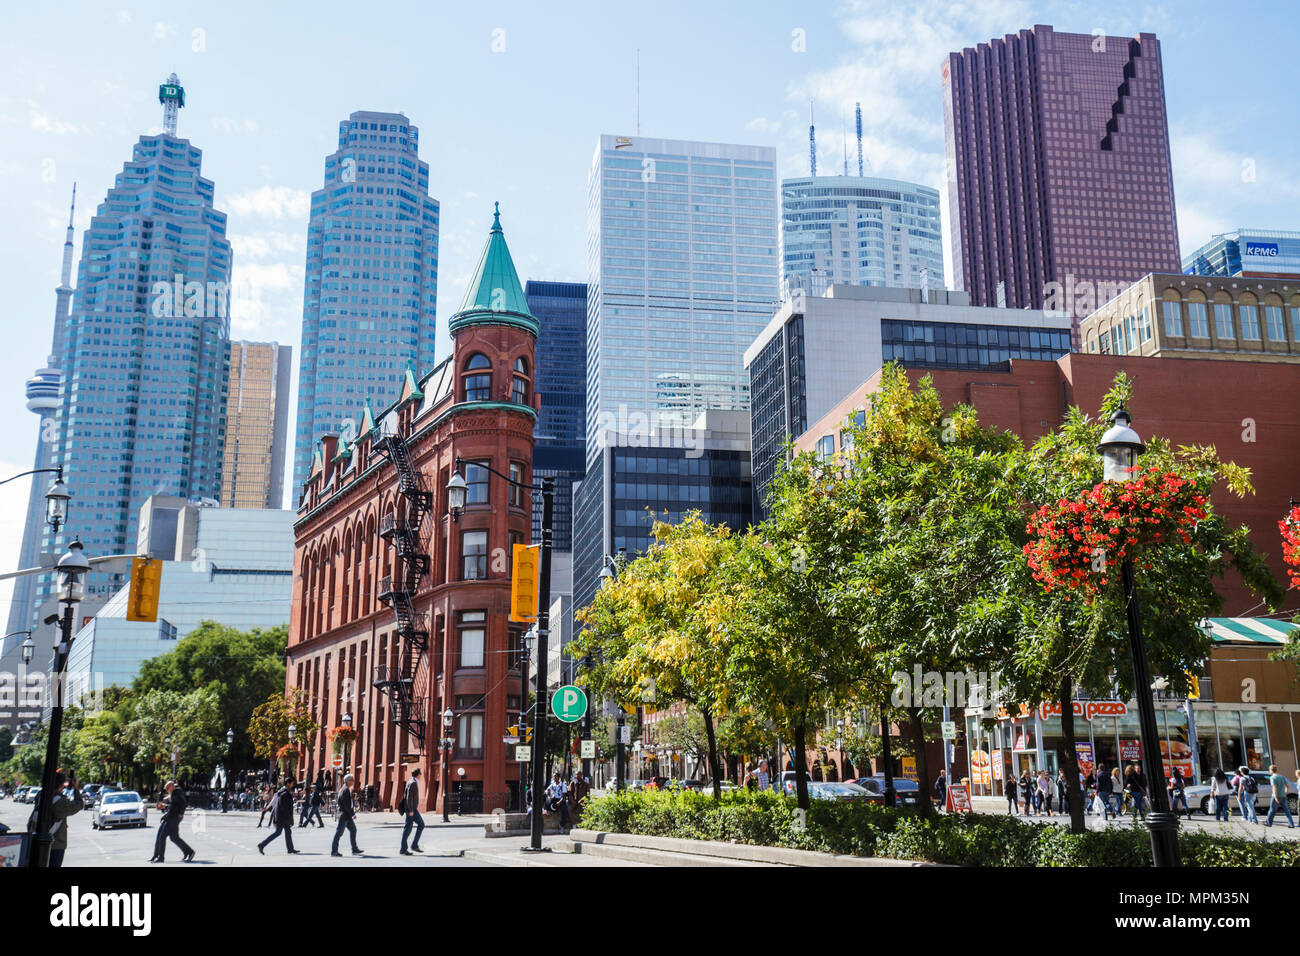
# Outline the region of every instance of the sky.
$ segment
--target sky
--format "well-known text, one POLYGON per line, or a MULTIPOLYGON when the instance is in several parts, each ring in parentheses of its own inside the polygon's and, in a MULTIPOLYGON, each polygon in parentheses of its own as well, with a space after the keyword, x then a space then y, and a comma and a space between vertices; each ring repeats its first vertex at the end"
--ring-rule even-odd
MULTIPOLYGON (((0 479, 32 467, 38 420, 25 409, 24 382, 48 355, 71 184, 77 182, 76 255, 90 219, 140 135, 162 130, 156 87, 174 70, 188 93, 178 132, 199 147, 234 249, 231 335, 294 346, 293 435, 309 197, 322 183, 324 157, 336 148, 338 122, 357 109, 401 111, 418 127, 432 195, 441 203, 438 306, 440 358, 448 349, 445 321, 456 310, 489 229, 493 201, 501 201, 503 226, 521 278, 585 281, 586 176, 599 134, 636 134, 638 49, 640 131, 648 136, 775 146, 782 176, 807 175, 808 101, 816 101, 819 171, 840 169, 846 132, 854 169, 853 104, 862 103, 867 173, 946 187, 940 66, 947 53, 1041 23, 1060 31, 1125 36, 1154 31, 1162 43, 1180 243, 1185 255, 1216 233, 1242 227, 1300 229, 1300 129, 1294 60, 1300 17, 1290 0, 1251 3, 933 2, 658 2, 654 4, 389 2, 378 7, 338 2, 116 3, 109 1, 9 5, 0 41, 0 315, 5 332, 0 374, 0 479)), ((17 557, 29 478, 0 485, 0 569, 12 568, 17 557)))

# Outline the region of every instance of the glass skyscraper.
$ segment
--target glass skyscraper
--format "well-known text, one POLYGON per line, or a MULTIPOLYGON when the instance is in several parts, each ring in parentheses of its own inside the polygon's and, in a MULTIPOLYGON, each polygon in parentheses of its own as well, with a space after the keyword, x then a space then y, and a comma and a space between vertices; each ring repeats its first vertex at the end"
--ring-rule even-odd
POLYGON ((748 381, 741 362, 742 352, 769 320, 778 298, 778 259, 776 154, 773 148, 602 135, 588 173, 587 467, 599 459, 599 438, 612 429, 620 436, 691 423, 700 409, 748 409, 748 381))
POLYGON ((296 503, 310 471, 314 444, 324 434, 339 434, 362 415, 366 396, 395 398, 409 364, 421 375, 434 365, 439 203, 428 195, 428 165, 418 158, 418 130, 404 114, 360 111, 339 124, 338 149, 326 158, 323 188, 312 193, 308 234, 297 421, 296 425, 292 501, 296 503))
MULTIPOLYGON (((556 478, 553 517, 553 551, 566 552, 572 551, 572 483, 582 479, 585 467, 586 389, 585 382, 586 352, 587 286, 583 283, 528 280, 525 295, 530 313, 540 322, 540 333, 536 349, 536 390, 541 396, 541 408, 535 430, 533 461, 534 481, 542 477, 556 478)), ((541 502, 534 502, 532 541, 541 541, 541 502)))
POLYGON ((940 197, 937 189, 905 181, 859 176, 823 176, 786 179, 781 184, 781 226, 783 291, 820 295, 832 284, 943 289, 944 283, 940 197))
MULTIPOLYGON (((201 175, 201 151, 170 132, 143 136, 93 218, 83 241, 75 298, 60 346, 63 378, 52 461, 61 465, 73 496, 66 528, 42 550, 58 550, 75 535, 91 556, 134 552, 139 508, 150 495, 165 494, 190 499, 219 499, 222 483, 229 335, 228 301, 232 251, 226 236, 226 216, 214 207, 214 184, 201 175)), ((103 597, 118 589, 125 575, 91 574, 86 594, 103 597)), ((38 585, 37 604, 50 594, 49 578, 38 585)))
POLYGON ((1180 264, 1160 42, 1150 32, 1131 37, 1062 33, 1042 24, 947 56, 941 71, 944 98, 954 287, 969 292, 972 304, 1067 311, 1077 321, 1136 279, 1150 272, 1178 272, 1180 264))
POLYGON ((1217 235, 1184 259, 1182 272, 1187 275, 1234 276, 1293 279, 1300 275, 1300 232, 1256 229, 1240 229, 1233 232, 1217 235))

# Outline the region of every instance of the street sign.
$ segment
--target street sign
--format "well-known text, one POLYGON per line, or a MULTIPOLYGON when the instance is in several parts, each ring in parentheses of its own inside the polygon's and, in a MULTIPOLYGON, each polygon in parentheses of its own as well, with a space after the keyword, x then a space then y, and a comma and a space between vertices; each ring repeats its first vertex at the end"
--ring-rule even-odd
POLYGON ((416 754, 404 754, 401 755, 401 763, 406 764, 412 764, 420 762, 420 755, 416 754))
POLYGON ((524 763, 531 761, 531 746, 523 745, 515 746, 515 756, 516 762, 524 763))
POLYGON ((596 759, 596 744, 595 740, 589 739, 583 739, 580 744, 580 755, 581 759, 596 759))
POLYGON ((515 745, 519 743, 519 736, 504 736, 502 739, 504 744, 509 745, 515 745))
POLYGON ((340 754, 335 754, 332 758, 332 767, 335 769, 341 769, 343 766, 343 756, 340 754))
POLYGON ((626 745, 631 743, 631 730, 630 726, 624 725, 618 728, 620 737, 620 742, 626 745))
POLYGON ((968 789, 964 784, 952 784, 947 789, 945 805, 947 809, 953 812, 973 812, 968 789))
POLYGON ((947 740, 955 740, 957 736, 956 721, 941 721, 942 733, 942 739, 947 740))
POLYGON ((575 723, 585 715, 587 708, 587 696, 582 689, 574 685, 565 685, 556 690, 551 699, 551 708, 557 719, 567 723, 575 723))

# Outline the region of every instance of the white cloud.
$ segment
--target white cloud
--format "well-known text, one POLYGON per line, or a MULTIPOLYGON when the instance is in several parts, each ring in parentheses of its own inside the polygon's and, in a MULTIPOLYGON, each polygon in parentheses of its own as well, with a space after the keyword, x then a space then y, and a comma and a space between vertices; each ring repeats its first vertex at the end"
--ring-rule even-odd
POLYGON ((256 132, 258 128, 257 122, 250 118, 241 120, 225 116, 212 118, 212 126, 221 133, 256 132))
POLYGON ((271 231, 249 234, 228 234, 236 259, 236 263, 249 259, 262 260, 288 257, 301 260, 305 255, 305 234, 298 232, 286 232, 271 231))
POLYGON ((229 197, 225 204, 229 211, 237 215, 248 215, 274 219, 292 218, 305 220, 310 208, 310 193, 304 190, 298 190, 287 187, 260 186, 229 197))
POLYGON ((83 130, 78 124, 61 121, 40 110, 37 103, 32 100, 28 100, 28 115, 30 127, 33 131, 58 135, 77 134, 83 130))
POLYGON ((130 12, 124 9, 117 12, 117 21, 119 25, 124 26, 129 25, 132 21, 132 17, 130 12))
POLYGON ((770 120, 764 117, 756 117, 745 124, 745 130, 767 135, 778 135, 782 130, 781 122, 770 120))

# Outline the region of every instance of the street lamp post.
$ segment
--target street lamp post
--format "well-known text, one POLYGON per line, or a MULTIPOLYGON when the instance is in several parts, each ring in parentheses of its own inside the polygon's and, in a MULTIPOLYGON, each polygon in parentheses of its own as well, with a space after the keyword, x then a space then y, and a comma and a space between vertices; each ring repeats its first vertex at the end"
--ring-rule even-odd
POLYGON ((454 713, 451 708, 447 708, 442 715, 443 734, 439 742, 442 753, 442 788, 443 822, 449 824, 449 764, 451 749, 454 741, 450 734, 454 719, 454 713))
POLYGON ((64 685, 63 677, 73 640, 73 628, 77 606, 84 598, 85 582, 90 566, 80 542, 74 540, 55 567, 59 579, 57 598, 64 608, 60 629, 60 641, 55 650, 52 678, 52 708, 43 776, 43 783, 37 815, 37 831, 35 851, 30 854, 31 866, 43 868, 48 867, 53 843, 53 791, 61 737, 64 705, 63 699, 64 685))
MULTIPOLYGON (((530 626, 521 636, 520 661, 520 708, 517 727, 519 738, 528 739, 526 718, 528 694, 528 667, 531 653, 533 630, 530 626)), ((519 808, 522 812, 526 806, 525 794, 527 790, 527 777, 528 763, 520 761, 519 766, 519 808)))
MULTIPOLYGON (((1138 704, 1142 752, 1153 809, 1148 815, 1154 864, 1158 867, 1178 867, 1179 861, 1177 840, 1178 818, 1170 809, 1159 746, 1160 736, 1156 721, 1151 677, 1142 630, 1140 610, 1135 591, 1134 573, 1131 558, 1127 555, 1122 559, 1121 572, 1134 674, 1134 693, 1138 704)), ((1131 477, 1137 456, 1146 448, 1131 426, 1132 418, 1126 410, 1119 409, 1112 415, 1112 427, 1104 434, 1097 451, 1102 455, 1105 482, 1126 481, 1131 477)))
POLYGON ((227 803, 226 794, 229 792, 232 769, 231 764, 232 764, 231 755, 233 746, 234 736, 233 729, 229 727, 226 733, 227 751, 225 774, 223 781, 223 792, 221 800, 222 813, 227 813, 227 803))
MULTIPOLYGON (((543 506, 540 549, 537 619, 537 688, 533 730, 532 779, 535 810, 531 818, 530 845, 522 849, 534 852, 542 852, 543 820, 539 802, 545 787, 545 751, 547 731, 547 670, 549 626, 551 559, 553 528, 554 478, 544 477, 539 485, 520 482, 480 461, 479 466, 517 488, 540 492, 543 506)), ((449 510, 454 520, 458 521, 467 498, 467 483, 461 473, 464 461, 457 455, 452 475, 447 484, 449 510)))
MULTIPOLYGON (((615 788, 617 792, 623 790, 626 770, 626 754, 624 740, 625 713, 620 702, 616 720, 616 759, 615 763, 616 777, 615 788)), ((620 560, 625 556, 625 549, 619 549, 619 555, 617 559, 609 555, 602 555, 602 567, 599 573, 601 586, 618 579, 620 560)))

